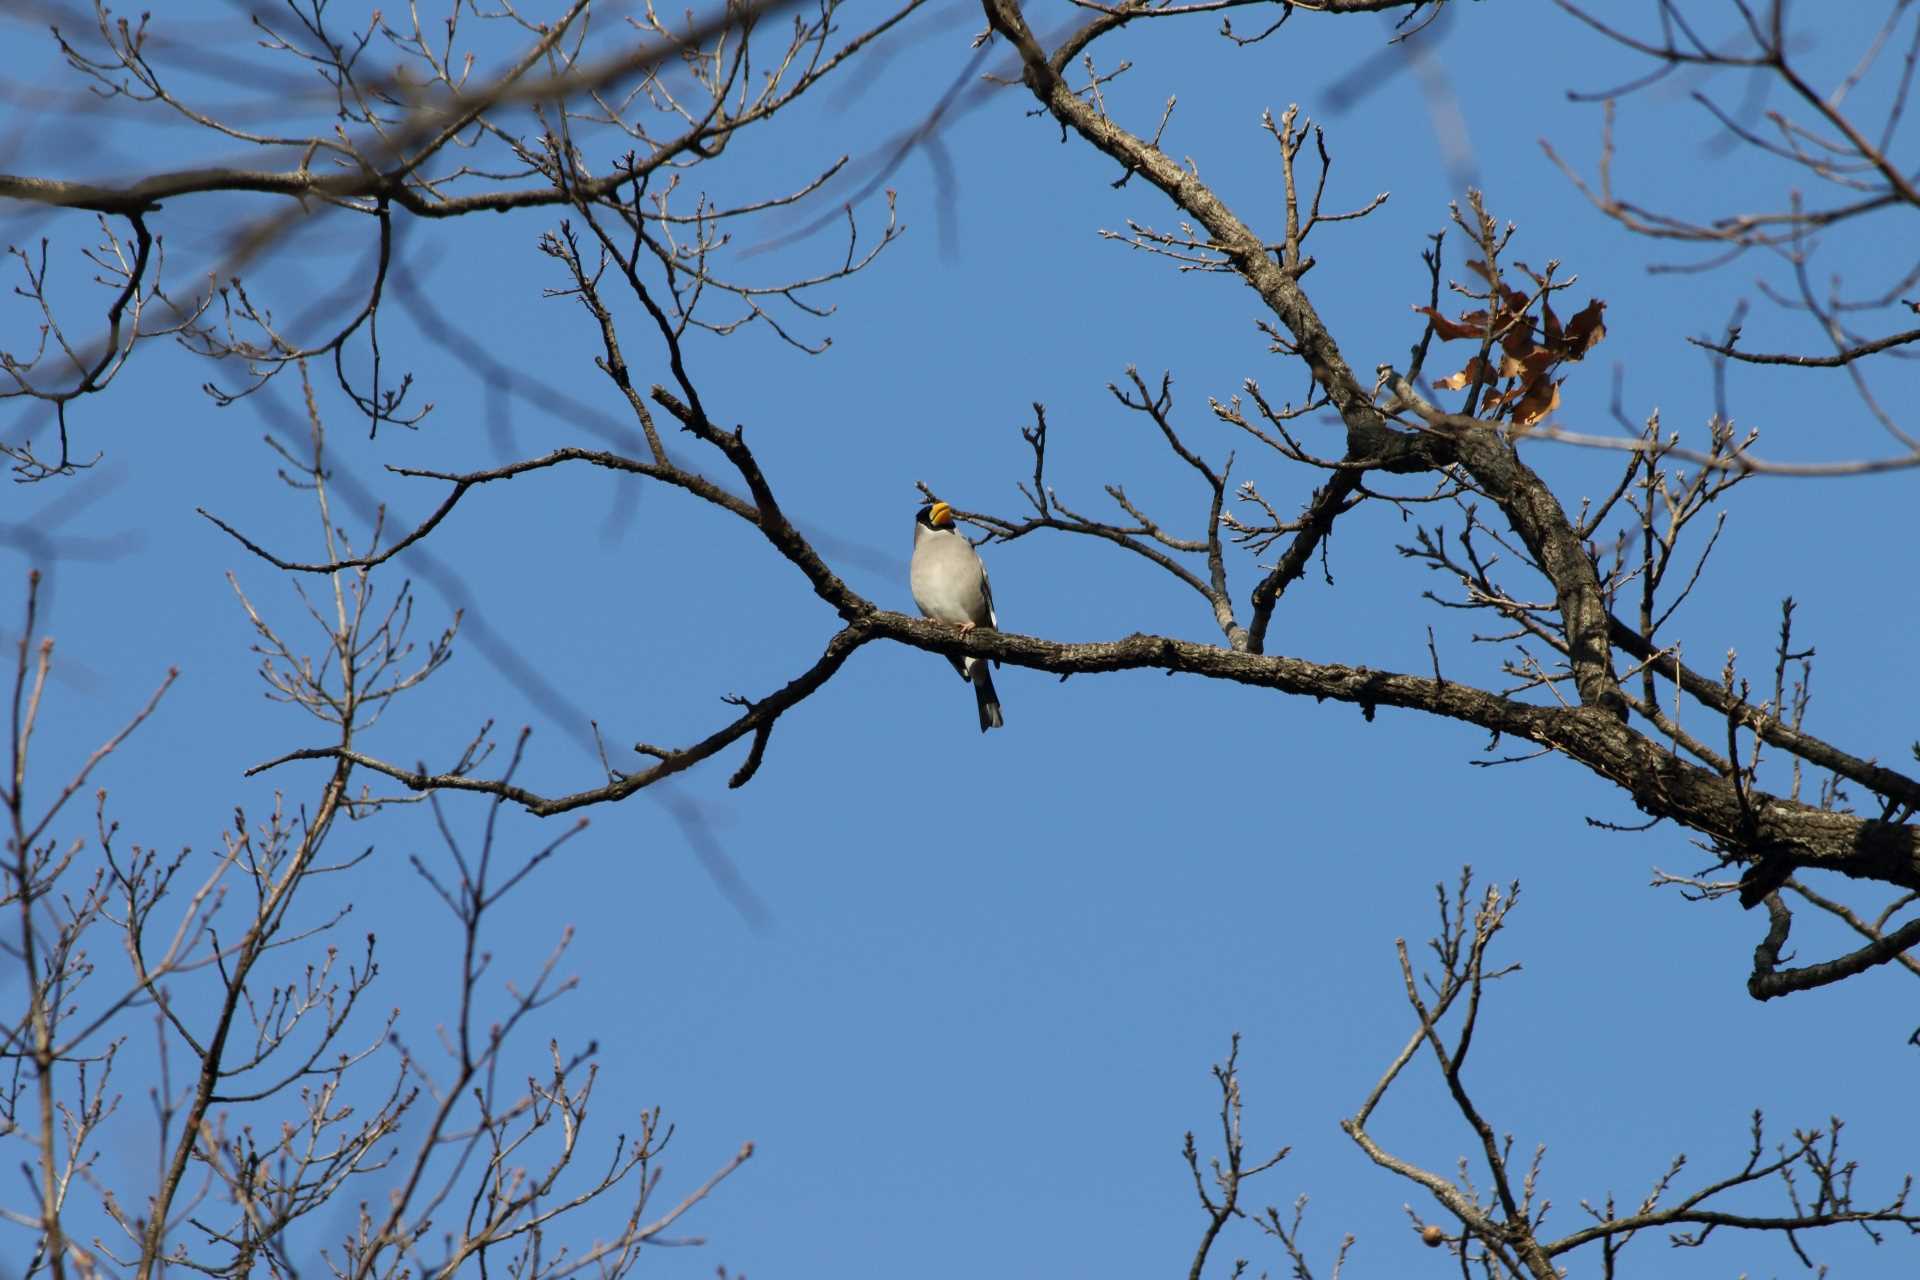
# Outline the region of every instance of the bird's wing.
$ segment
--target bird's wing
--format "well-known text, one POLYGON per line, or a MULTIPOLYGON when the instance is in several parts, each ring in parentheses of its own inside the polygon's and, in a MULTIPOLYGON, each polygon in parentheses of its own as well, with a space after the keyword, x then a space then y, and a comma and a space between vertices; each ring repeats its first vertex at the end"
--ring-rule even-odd
MULTIPOLYGON (((988 627, 997 631, 997 615, 994 607, 989 578, 983 560, 981 566, 981 590, 986 609, 988 627)), ((995 659, 993 665, 1000 666, 999 661, 995 659)))

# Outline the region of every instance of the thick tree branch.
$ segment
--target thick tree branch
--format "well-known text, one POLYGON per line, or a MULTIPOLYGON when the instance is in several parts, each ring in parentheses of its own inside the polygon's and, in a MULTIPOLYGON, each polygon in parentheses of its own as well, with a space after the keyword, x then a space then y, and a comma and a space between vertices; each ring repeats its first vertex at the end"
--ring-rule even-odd
MULTIPOLYGON (((1920 944, 1920 919, 1912 920, 1890 932, 1880 934, 1856 950, 1830 960, 1786 969, 1778 967, 1790 931, 1792 916, 1776 892, 1767 896, 1770 924, 1765 938, 1756 949, 1753 971, 1748 980, 1749 994, 1762 1001, 1839 982, 1902 956, 1906 951, 1920 944)), ((1808 898, 1831 910, 1837 907, 1808 893, 1808 898)))
MULTIPOLYGON (((1369 719, 1380 706, 1419 711, 1533 742, 1571 758, 1627 791, 1642 812, 1672 819, 1711 838, 1734 860, 1767 859, 1770 866, 1819 870, 1920 890, 1920 828, 1826 811, 1732 782, 1684 761, 1596 707, 1527 704, 1454 681, 1264 654, 1140 633, 1109 642, 1070 644, 981 628, 963 636, 943 624, 882 610, 848 590, 839 608, 847 622, 812 668, 718 732, 689 748, 669 753, 657 766, 598 788, 554 797, 463 774, 430 774, 355 755, 352 761, 418 790, 449 789, 500 795, 541 816, 620 799, 707 758, 816 691, 859 646, 882 639, 949 656, 969 655, 1061 676, 1153 668, 1358 706, 1369 719)), ((337 748, 316 748, 280 758, 335 758, 337 748)))

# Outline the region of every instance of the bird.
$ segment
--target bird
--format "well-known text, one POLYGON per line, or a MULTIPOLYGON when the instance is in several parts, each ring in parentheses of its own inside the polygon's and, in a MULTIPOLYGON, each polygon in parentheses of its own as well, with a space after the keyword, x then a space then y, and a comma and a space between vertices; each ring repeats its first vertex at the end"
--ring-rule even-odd
MULTIPOLYGON (((916 518, 914 547, 910 567, 910 586, 916 605, 927 618, 958 626, 963 636, 978 628, 998 629, 986 568, 973 546, 956 527, 952 510, 948 503, 935 500, 921 507, 916 518)), ((949 661, 975 691, 981 732, 1004 726, 1002 709, 985 659, 949 656, 949 661)))

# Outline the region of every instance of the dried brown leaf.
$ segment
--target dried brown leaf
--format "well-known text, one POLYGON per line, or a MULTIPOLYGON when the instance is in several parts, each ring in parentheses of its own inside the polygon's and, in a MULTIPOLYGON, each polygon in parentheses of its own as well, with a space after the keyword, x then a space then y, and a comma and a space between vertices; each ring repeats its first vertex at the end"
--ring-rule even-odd
POLYGON ((1509 358, 1523 360, 1536 349, 1533 338, 1531 318, 1524 316, 1506 317, 1513 321, 1512 326, 1505 331, 1500 340, 1500 345, 1509 358))
POLYGON ((1603 313, 1606 306, 1605 301, 1595 298, 1566 324, 1564 338, 1569 358, 1578 360, 1602 340, 1606 332, 1603 320, 1603 313))
POLYGON ((1451 319, 1432 307, 1415 305, 1412 309, 1429 317, 1435 334, 1444 341, 1466 338, 1478 338, 1485 334, 1486 317, 1484 312, 1469 313, 1458 320, 1451 319))
POLYGON ((1516 356, 1510 352, 1502 357, 1499 373, 1500 377, 1517 378, 1530 383, 1546 373, 1562 359, 1562 353, 1546 347, 1532 347, 1516 356))
POLYGON ((1441 390, 1459 390, 1465 388, 1481 376, 1484 366, 1480 357, 1475 356, 1470 358, 1466 366, 1456 374, 1434 381, 1434 387, 1441 390))
POLYGON ((1560 402, 1560 381, 1542 378, 1528 386, 1525 395, 1513 404, 1511 420, 1516 427, 1525 428, 1537 423, 1557 408, 1560 402))

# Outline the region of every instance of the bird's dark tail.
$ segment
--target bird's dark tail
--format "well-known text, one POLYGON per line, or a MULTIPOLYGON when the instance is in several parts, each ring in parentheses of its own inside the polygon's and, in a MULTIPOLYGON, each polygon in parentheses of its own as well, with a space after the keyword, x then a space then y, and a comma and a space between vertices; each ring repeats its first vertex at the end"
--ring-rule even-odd
POLYGON ((970 679, 975 691, 981 729, 983 733, 990 729, 1004 727, 1004 720, 999 699, 991 678, 988 664, 984 661, 975 661, 970 679))

